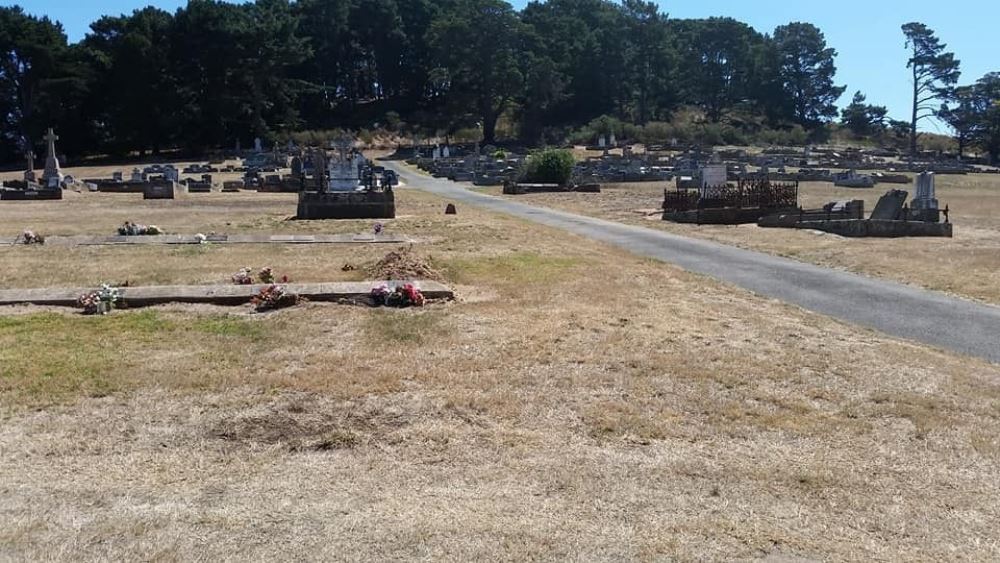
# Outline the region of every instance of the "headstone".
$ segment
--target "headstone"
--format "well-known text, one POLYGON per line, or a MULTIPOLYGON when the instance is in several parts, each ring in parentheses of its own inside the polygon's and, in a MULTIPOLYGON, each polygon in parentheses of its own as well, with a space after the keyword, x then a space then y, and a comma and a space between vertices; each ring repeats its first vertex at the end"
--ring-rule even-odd
POLYGON ((880 198, 870 217, 873 220, 891 221, 898 220, 902 214, 903 210, 908 194, 906 191, 898 190, 891 190, 880 198))
POLYGON ((432 154, 432 158, 433 160, 437 160, 441 158, 442 154, 442 150, 440 146, 435 146, 435 147, 432 154))
POLYGON ((605 136, 601 135, 599 138, 598 142, 598 146, 603 149, 607 147, 607 141, 605 136))
POLYGON ((448 215, 457 215, 457 209, 455 205, 450 203, 446 206, 445 214, 448 215))
POLYGON ((451 150, 450 152, 450 147, 446 144, 442 150, 442 154, 443 158, 450 158, 451 150))
POLYGON ((917 176, 916 189, 916 194, 912 204, 913 209, 938 209, 938 200, 936 199, 935 176, 933 172, 925 172, 917 176))
POLYGON ((614 133, 612 133, 609 140, 609 144, 612 148, 617 146, 617 141, 616 137, 614 133))
POLYGON ((724 186, 728 180, 728 173, 724 164, 709 164, 702 167, 702 181, 701 186, 702 190, 713 187, 724 186))
POLYGON ((59 140, 59 138, 50 127, 44 139, 47 143, 47 152, 45 169, 42 178, 44 185, 50 188, 54 188, 59 187, 63 179, 60 169, 59 161, 56 156, 55 141, 59 140))
POLYGON ((24 174, 24 178, 25 182, 33 183, 37 181, 37 177, 34 168, 34 160, 35 156, 33 152, 29 149, 25 154, 27 161, 27 168, 24 174))
POLYGON ((241 140, 238 138, 236 139, 235 148, 235 152, 238 154, 242 152, 241 144, 241 140))
POLYGON ((138 168, 134 168, 131 174, 130 181, 134 183, 142 183, 146 181, 144 173, 138 168))
POLYGON ((123 172, 121 171, 117 171, 112 174, 112 180, 115 182, 119 183, 123 182, 123 172))
POLYGON ((262 141, 258 136, 254 141, 254 152, 257 153, 262 153, 263 151, 262 141))
POLYGON ((169 165, 164 168, 164 179, 171 182, 179 182, 179 172, 173 165, 169 165))
POLYGON ((302 175, 304 170, 303 162, 301 158, 297 156, 294 156, 291 161, 291 175, 298 177, 302 175))

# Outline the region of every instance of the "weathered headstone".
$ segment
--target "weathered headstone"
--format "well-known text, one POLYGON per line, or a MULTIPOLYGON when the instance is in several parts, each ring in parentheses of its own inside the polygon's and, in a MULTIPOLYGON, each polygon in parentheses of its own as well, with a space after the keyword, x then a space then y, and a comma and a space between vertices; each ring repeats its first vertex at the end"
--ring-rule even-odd
POLYGON ((617 146, 617 141, 616 136, 613 132, 610 136, 609 140, 609 144, 612 148, 617 146))
POLYGON ((442 150, 440 146, 436 146, 433 150, 432 157, 433 160, 437 160, 441 158, 442 156, 442 150))
POLYGON ((607 147, 607 141, 605 136, 601 135, 599 138, 598 142, 598 146, 603 149, 607 147))
POLYGON ((37 182, 37 177, 34 168, 34 160, 35 156, 33 152, 29 149, 25 154, 27 161, 27 168, 24 174, 24 181, 29 183, 33 183, 37 182))
POLYGON ((873 211, 870 220, 892 221, 900 219, 906 201, 908 197, 908 192, 900 190, 891 190, 880 198, 873 211))
POLYGON ((449 145, 445 145, 442 150, 442 154, 443 158, 450 158, 451 153, 449 145))
POLYGON ((304 167, 302 159, 298 156, 294 156, 291 161, 291 174, 296 177, 302 176, 304 171, 304 167))
POLYGON ((169 165, 164 168, 164 179, 171 182, 179 182, 179 172, 173 165, 169 165))
POLYGON ((134 168, 131 174, 130 181, 134 183, 141 183, 146 181, 146 178, 144 172, 138 168, 134 168))
POLYGON ((45 169, 42 178, 44 186, 51 188, 58 188, 63 180, 63 176, 61 173, 59 162, 56 156, 55 141, 59 140, 59 138, 50 127, 44 139, 47 143, 47 152, 45 169))
POLYGON ((263 152, 263 148, 262 141, 258 136, 254 141, 254 152, 257 153, 261 153, 263 152))
POLYGON ((725 164, 710 164, 702 167, 702 180, 701 189, 723 186, 727 183, 728 176, 725 164))

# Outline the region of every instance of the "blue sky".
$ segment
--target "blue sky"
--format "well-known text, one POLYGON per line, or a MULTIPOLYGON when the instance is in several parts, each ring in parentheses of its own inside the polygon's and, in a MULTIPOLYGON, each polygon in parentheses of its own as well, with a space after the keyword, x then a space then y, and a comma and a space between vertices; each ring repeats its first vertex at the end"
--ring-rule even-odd
MULTIPOLYGON (((793 21, 813 22, 825 32, 828 42, 839 51, 837 83, 847 85, 848 90, 841 102, 847 104, 856 89, 868 94, 869 102, 888 106, 893 119, 906 119, 909 111, 909 81, 905 67, 907 57, 900 25, 910 21, 920 21, 930 26, 962 62, 963 82, 973 82, 988 72, 1000 70, 1000 50, 997 25, 1000 20, 1000 0, 972 0, 949 2, 922 0, 839 0, 832 2, 789 0, 700 0, 696 2, 659 2, 664 12, 675 18, 729 16, 748 23, 760 31, 770 32, 777 26, 793 21)), ((62 22, 71 40, 79 40, 88 30, 89 23, 103 14, 128 13, 137 8, 151 4, 173 12, 187 0, 104 0, 100 1, 30 0, 12 2, 0 1, 4 5, 19 4, 31 13, 48 16, 62 22)), ((513 0, 513 4, 520 9, 527 0, 513 0)), ((940 127, 930 123, 927 128, 933 130, 940 127)))

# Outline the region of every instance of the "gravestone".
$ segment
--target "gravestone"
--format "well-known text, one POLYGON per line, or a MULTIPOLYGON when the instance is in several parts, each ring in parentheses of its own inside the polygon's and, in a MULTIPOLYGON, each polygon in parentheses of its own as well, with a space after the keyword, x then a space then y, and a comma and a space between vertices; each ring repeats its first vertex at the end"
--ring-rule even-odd
POLYGON ((727 184, 728 178, 727 170, 725 164, 709 164, 702 167, 702 179, 701 186, 702 190, 707 188, 723 186, 727 184))
POLYGON ((451 153, 450 149, 451 148, 447 145, 446 144, 442 150, 442 154, 443 158, 450 158, 451 153))
POLYGON ((119 171, 117 171, 112 174, 112 180, 115 182, 119 183, 123 182, 123 172, 119 171))
POLYGON ((933 172, 925 172, 917 176, 916 191, 916 195, 912 202, 911 207, 913 219, 918 221, 933 222, 940 222, 940 216, 939 203, 936 197, 935 176, 933 172))
POLYGON ((446 206, 445 214, 448 215, 457 215, 457 209, 455 205, 450 203, 446 206))
POLYGON ((433 148, 432 159, 436 161, 441 158, 442 154, 442 150, 441 150, 440 146, 435 146, 434 150, 433 148))
POLYGON ((291 172, 292 176, 299 177, 303 175, 304 171, 304 167, 302 159, 298 156, 294 156, 291 161, 291 172))
POLYGON ((607 147, 607 141, 605 136, 603 135, 602 134, 599 138, 598 142, 598 146, 603 149, 607 147))
POLYGON ((880 221, 892 221, 899 220, 903 213, 903 209, 908 196, 907 191, 897 190, 891 190, 880 198, 870 217, 871 220, 880 221))
POLYGON ((146 181, 146 177, 143 171, 138 168, 134 168, 131 174, 130 181, 134 183, 142 183, 146 181))
POLYGON ((179 181, 179 172, 173 165, 169 165, 164 168, 163 172, 165 180, 173 182, 179 181))
POLYGON ((143 189, 143 195, 145 200, 156 200, 167 199, 171 200, 175 198, 176 183, 172 181, 159 181, 155 182, 150 182, 145 185, 143 189))
POLYGON ((254 152, 259 154, 263 152, 262 140, 258 137, 254 139, 254 152))
POLYGON ((616 135, 612 133, 609 140, 609 144, 612 148, 617 146, 617 142, 616 135))
POLYGON ((59 138, 54 132, 50 127, 44 139, 47 143, 47 152, 45 169, 42 176, 43 186, 50 188, 58 188, 63 180, 63 176, 60 170, 60 165, 56 155, 55 143, 59 138))
POLYGON ((24 181, 28 183, 33 183, 37 182, 37 176, 34 169, 34 160, 35 156, 33 152, 29 149, 25 154, 27 161, 27 168, 24 174, 24 181))

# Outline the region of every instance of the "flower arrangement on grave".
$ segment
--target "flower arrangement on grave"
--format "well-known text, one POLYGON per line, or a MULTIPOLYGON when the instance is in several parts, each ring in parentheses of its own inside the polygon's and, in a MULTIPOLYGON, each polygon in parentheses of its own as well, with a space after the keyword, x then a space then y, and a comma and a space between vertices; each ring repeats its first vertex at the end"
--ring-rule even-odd
POLYGON ((384 230, 384 226, 380 221, 373 226, 373 233, 377 236, 382 234, 384 230))
POLYGON ((44 244, 45 240, 44 236, 38 234, 33 231, 29 230, 25 230, 20 237, 20 241, 24 244, 28 245, 33 244, 44 244))
POLYGON ((119 290, 107 284, 103 284, 99 290, 83 294, 78 299, 78 304, 86 315, 105 315, 111 312, 121 299, 121 295, 119 290))
POLYGON ((298 304, 301 300, 299 296, 288 292, 285 288, 279 285, 271 284, 261 289, 259 293, 251 299, 251 303, 257 312, 265 312, 290 307, 298 304))
POLYGON ((282 275, 279 280, 275 274, 272 267, 266 267, 257 272, 255 279, 253 267, 245 267, 240 270, 231 277, 234 284, 239 285, 253 285, 256 278, 261 284, 290 283, 290 278, 286 275, 282 275))
POLYGON ((251 267, 245 267, 240 270, 236 273, 231 276, 233 283, 237 285, 252 285, 254 282, 254 280, 251 267))
POLYGON ((118 228, 118 234, 122 236, 152 236, 164 234, 164 231, 155 225, 144 225, 130 222, 126 222, 122 226, 118 228))
POLYGON ((396 287, 394 291, 386 284, 380 284, 371 290, 370 297, 375 306, 382 306, 396 308, 421 307, 427 302, 422 293, 412 284, 407 284, 396 287))

